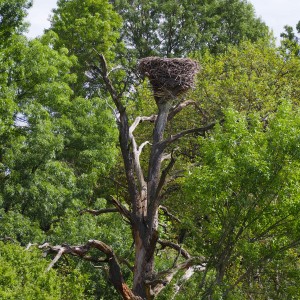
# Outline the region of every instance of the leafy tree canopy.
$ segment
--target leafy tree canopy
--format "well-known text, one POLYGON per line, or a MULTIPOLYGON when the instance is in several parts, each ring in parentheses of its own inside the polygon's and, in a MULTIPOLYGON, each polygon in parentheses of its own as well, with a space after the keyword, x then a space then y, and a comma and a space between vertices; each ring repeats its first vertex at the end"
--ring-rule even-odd
POLYGON ((190 174, 186 179, 183 197, 187 215, 185 219, 194 233, 187 239, 200 253, 208 258, 206 271, 197 277, 201 283, 203 295, 199 289, 193 296, 205 297, 213 293, 217 298, 229 293, 235 299, 244 299, 245 295, 252 296, 259 290, 262 295, 277 298, 294 298, 298 292, 289 283, 299 279, 299 261, 297 257, 300 241, 298 237, 299 215, 299 166, 300 160, 299 141, 300 115, 298 110, 293 110, 292 105, 284 102, 271 117, 267 126, 261 121, 258 115, 247 117, 231 109, 226 111, 224 124, 216 127, 208 137, 199 139, 200 150, 198 160, 199 166, 189 170, 190 174), (289 267, 281 268, 286 262, 289 267), (290 258, 294 263, 289 263, 290 258))
POLYGON ((38 251, 29 251, 17 245, 4 243, 0 240, 0 270, 1 274, 0 283, 0 298, 9 300, 22 299, 58 300, 63 299, 83 299, 84 295, 84 281, 87 279, 78 272, 74 271, 69 274, 58 274, 56 271, 52 270, 46 273, 45 270, 47 267, 47 261, 41 257, 41 253, 38 251))
POLYGON ((55 44, 55 48, 66 47, 71 55, 77 56, 77 63, 73 66, 72 71, 77 74, 77 84, 72 86, 77 95, 84 96, 89 93, 95 92, 96 87, 99 86, 98 79, 93 77, 92 71, 92 67, 98 59, 98 53, 104 54, 108 61, 114 61, 118 47, 117 39, 119 38, 119 31, 121 24, 121 18, 113 9, 107 0, 89 0, 85 1, 75 0, 59 0, 51 21, 51 30, 55 31, 59 37, 55 44), (93 84, 97 86, 92 88, 93 84))
POLYGON ((24 23, 24 19, 27 14, 27 9, 31 7, 33 1, 29 0, 0 0, 0 37, 1 43, 0 48, 4 45, 6 40, 13 34, 23 32, 26 27, 24 23))
POLYGON ((132 49, 137 58, 140 58, 152 55, 165 56, 183 56, 198 50, 204 51, 208 49, 213 53, 223 52, 229 44, 238 44, 246 38, 253 42, 261 38, 266 38, 268 35, 268 28, 260 19, 255 16, 253 5, 243 0, 214 0, 204 1, 200 0, 184 1, 165 0, 161 1, 152 0, 148 1, 140 0, 136 1, 118 0, 113 0, 112 2, 115 9, 123 18, 122 37, 129 48, 132 49))

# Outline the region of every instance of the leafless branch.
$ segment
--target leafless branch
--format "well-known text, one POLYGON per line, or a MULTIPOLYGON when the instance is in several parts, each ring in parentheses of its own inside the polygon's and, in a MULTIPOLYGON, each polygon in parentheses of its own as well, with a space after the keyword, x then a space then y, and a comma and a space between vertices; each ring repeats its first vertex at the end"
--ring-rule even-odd
POLYGON ((166 179, 167 176, 170 171, 173 167, 176 161, 172 154, 171 155, 171 159, 169 163, 166 167, 162 172, 161 175, 156 192, 156 198, 159 195, 165 183, 166 179))
POLYGON ((9 241, 13 243, 16 243, 16 241, 12 238, 8 236, 4 236, 3 238, 0 238, 0 240, 5 241, 9 241))
POLYGON ((120 96, 115 89, 109 77, 108 66, 107 68, 107 63, 103 54, 96 52, 98 51, 94 49, 94 50, 98 55, 100 63, 100 68, 96 66, 93 67, 98 71, 101 76, 110 95, 117 108, 120 113, 125 111, 125 109, 122 103, 121 102, 120 96))
POLYGON ((171 136, 171 137, 163 141, 162 142, 163 146, 165 147, 170 144, 176 141, 182 137, 187 135, 190 134, 196 133, 199 134, 204 134, 208 131, 212 129, 216 124, 216 122, 214 122, 204 127, 196 128, 185 130, 181 132, 171 136))
POLYGON ((102 253, 106 255, 106 259, 97 261, 107 262, 109 266, 109 278, 112 283, 116 289, 122 295, 123 299, 128 300, 135 300, 140 299, 135 296, 131 290, 124 281, 118 261, 113 251, 109 246, 102 242, 97 240, 89 240, 85 245, 73 246, 66 245, 56 246, 51 246, 48 242, 38 247, 44 249, 48 252, 56 253, 56 255, 46 270, 49 271, 60 258, 65 254, 69 254, 80 257, 84 259, 87 257, 89 261, 91 259, 86 254, 92 249, 97 249, 102 253))
POLYGON ((148 144, 150 144, 150 142, 148 141, 143 142, 140 146, 139 146, 137 150, 139 155, 140 155, 144 147, 148 144))
POLYGON ((159 208, 163 211, 165 215, 175 220, 179 223, 181 223, 181 220, 171 213, 169 211, 165 206, 161 206, 160 204, 159 208))
POLYGON ((130 132, 132 133, 140 123, 147 121, 151 122, 155 122, 155 121, 157 117, 157 115, 152 115, 150 116, 138 116, 135 120, 130 127, 130 132))
POLYGON ((119 212, 120 211, 116 208, 107 208, 105 209, 96 210, 90 209, 86 209, 79 211, 80 215, 83 215, 84 213, 88 213, 93 215, 96 216, 107 213, 119 212))
POLYGON ((159 294, 165 286, 169 284, 175 275, 181 270, 188 269, 193 266, 200 265, 204 265, 206 260, 202 257, 193 257, 195 258, 190 258, 186 260, 186 261, 171 268, 165 271, 160 272, 156 275, 154 279, 146 281, 146 283, 149 287, 151 296, 155 296, 159 294))
POLYGON ((83 213, 88 213, 92 215, 97 216, 102 214, 119 212, 120 214, 124 216, 130 221, 131 221, 131 216, 129 210, 116 199, 115 198, 111 196, 111 199, 108 201, 110 202, 116 207, 114 208, 106 208, 97 210, 91 209, 86 209, 79 211, 80 215, 85 214, 83 213))
POLYGON ((116 199, 113 197, 111 197, 111 202, 122 215, 128 219, 130 223, 132 222, 131 218, 131 214, 129 210, 116 199))
POLYGON ((25 249, 28 251, 32 246, 37 246, 38 244, 37 243, 33 243, 29 242, 26 247, 25 249))
POLYGON ((168 121, 172 120, 174 117, 186 107, 192 105, 197 106, 196 102, 192 100, 188 100, 184 101, 180 103, 176 106, 170 110, 168 117, 168 121))
POLYGON ((190 254, 179 245, 175 243, 168 241, 162 240, 158 240, 158 242, 162 247, 162 249, 169 247, 175 250, 184 257, 184 258, 189 259, 191 258, 190 254))

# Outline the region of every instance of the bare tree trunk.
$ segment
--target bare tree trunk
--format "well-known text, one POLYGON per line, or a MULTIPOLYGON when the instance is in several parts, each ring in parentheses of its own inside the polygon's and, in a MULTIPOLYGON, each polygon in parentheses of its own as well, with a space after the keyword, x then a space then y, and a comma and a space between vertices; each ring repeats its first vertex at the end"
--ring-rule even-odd
POLYGON ((158 215, 159 199, 158 186, 160 178, 161 164, 163 152, 163 148, 161 144, 167 122, 169 111, 171 107, 171 103, 166 101, 159 102, 157 101, 159 111, 155 123, 153 134, 152 148, 149 160, 147 187, 147 192, 146 199, 140 199, 140 201, 143 206, 144 211, 138 221, 138 223, 134 231, 135 247, 135 267, 133 289, 134 293, 140 296, 144 299, 152 299, 151 291, 146 289, 145 282, 153 277, 154 267, 154 257, 155 249, 158 238, 158 215))

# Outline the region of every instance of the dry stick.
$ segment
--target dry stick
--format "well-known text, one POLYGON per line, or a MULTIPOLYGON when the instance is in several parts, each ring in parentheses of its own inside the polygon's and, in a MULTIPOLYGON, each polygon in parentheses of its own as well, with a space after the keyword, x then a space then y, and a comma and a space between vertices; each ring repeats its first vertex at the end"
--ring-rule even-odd
POLYGON ((113 205, 114 203, 115 208, 108 208, 96 210, 90 209, 84 209, 79 212, 80 214, 81 215, 85 213, 88 213, 92 215, 96 216, 107 213, 113 213, 118 212, 125 217, 130 221, 131 221, 131 216, 130 211, 125 208, 118 200, 113 197, 112 196, 110 201, 113 205))

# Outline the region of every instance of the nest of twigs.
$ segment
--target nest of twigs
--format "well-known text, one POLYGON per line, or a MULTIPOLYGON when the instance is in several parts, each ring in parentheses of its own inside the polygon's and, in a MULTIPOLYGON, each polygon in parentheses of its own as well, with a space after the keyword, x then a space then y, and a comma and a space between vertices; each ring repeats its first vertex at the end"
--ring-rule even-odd
POLYGON ((173 99, 186 92, 191 88, 194 87, 195 75, 200 69, 199 65, 196 61, 186 58, 170 58, 150 57, 140 59, 138 67, 140 73, 144 76, 148 77, 153 89, 154 95, 156 99, 163 99, 166 101, 173 99))

